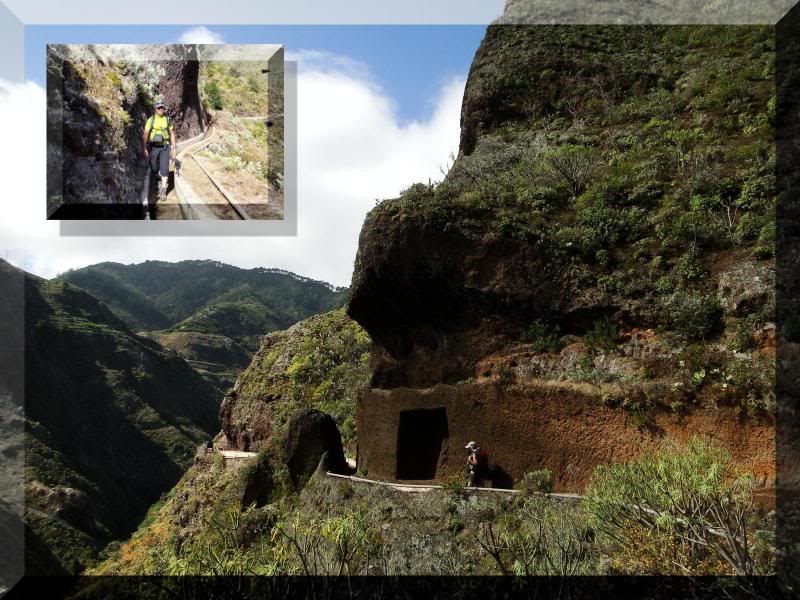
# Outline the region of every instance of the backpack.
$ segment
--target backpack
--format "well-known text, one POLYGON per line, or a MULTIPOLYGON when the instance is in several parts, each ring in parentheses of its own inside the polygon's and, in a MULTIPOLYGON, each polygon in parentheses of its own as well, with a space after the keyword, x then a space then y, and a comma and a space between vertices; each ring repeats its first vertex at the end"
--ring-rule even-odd
MULTIPOLYGON (((164 144, 165 140, 164 135, 160 133, 155 133, 150 141, 151 143, 156 144, 164 144)), ((157 115, 153 115, 147 121, 150 125, 150 133, 154 130, 155 119, 157 115)), ((169 116, 165 114, 166 122, 166 127, 161 131, 168 131, 170 126, 170 120, 169 116)))
POLYGON ((469 463, 469 471, 471 472, 486 473, 488 470, 489 461, 487 452, 482 449, 478 449, 476 453, 477 464, 469 463))

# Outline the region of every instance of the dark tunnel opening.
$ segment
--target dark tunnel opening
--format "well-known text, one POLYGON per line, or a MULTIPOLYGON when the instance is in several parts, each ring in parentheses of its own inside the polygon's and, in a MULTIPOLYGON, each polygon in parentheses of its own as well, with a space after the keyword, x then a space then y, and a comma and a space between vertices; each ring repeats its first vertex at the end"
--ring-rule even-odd
POLYGON ((437 467, 444 443, 448 436, 448 422, 445 408, 401 411, 398 430, 397 461, 396 479, 424 480, 435 479, 437 467))

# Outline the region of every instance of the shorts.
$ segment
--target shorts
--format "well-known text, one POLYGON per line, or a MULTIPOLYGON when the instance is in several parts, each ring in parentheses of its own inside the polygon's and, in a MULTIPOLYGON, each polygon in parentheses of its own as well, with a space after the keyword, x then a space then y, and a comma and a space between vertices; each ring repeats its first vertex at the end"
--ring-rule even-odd
POLYGON ((160 147, 151 145, 149 148, 149 156, 150 166, 152 173, 160 172, 160 177, 168 177, 169 173, 170 145, 166 144, 160 147))

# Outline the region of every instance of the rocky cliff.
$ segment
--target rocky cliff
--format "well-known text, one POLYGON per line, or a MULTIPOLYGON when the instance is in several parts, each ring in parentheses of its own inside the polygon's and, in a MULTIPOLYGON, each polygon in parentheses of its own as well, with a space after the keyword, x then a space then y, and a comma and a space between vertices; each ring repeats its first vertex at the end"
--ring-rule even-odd
POLYGON ((142 133, 147 118, 155 113, 154 102, 160 97, 168 106, 168 114, 173 121, 177 138, 184 140, 203 132, 206 122, 198 90, 199 65, 196 46, 190 45, 49 45, 48 50, 48 218, 84 217, 97 218, 119 217, 140 218, 140 198, 145 170, 142 154, 142 133))
POLYGON ((498 482, 508 486, 532 468, 552 468, 560 489, 583 486, 595 465, 634 455, 663 435, 680 438, 692 431, 718 438, 766 484, 774 480, 774 314, 775 164, 774 29, 766 27, 576 27, 490 25, 470 70, 462 107, 460 152, 442 184, 413 184, 397 199, 383 202, 367 216, 361 235, 347 312, 374 340, 370 385, 361 398, 358 417, 359 467, 379 476, 411 478, 402 458, 411 441, 403 439, 403 430, 432 438, 428 455, 414 458, 437 478, 461 471, 465 441, 478 439, 493 453, 498 482))
MULTIPOLYGON (((350 470, 343 462, 345 453, 355 456, 355 402, 367 376, 370 340, 363 330, 339 309, 298 322, 287 330, 264 335, 260 349, 224 400, 219 414, 222 430, 215 439, 213 452, 200 451, 191 467, 169 493, 151 511, 132 538, 108 552, 109 558, 89 574, 158 574, 170 572, 173 564, 191 564, 186 573, 195 574, 222 573, 202 560, 183 562, 202 548, 216 547, 219 519, 246 518, 246 545, 259 544, 264 550, 272 545, 267 536, 259 538, 274 523, 277 514, 298 498, 294 492, 304 489, 317 467, 341 473, 350 470), (259 453, 237 462, 226 462, 218 451, 228 449, 259 453)), ((275 573, 256 570, 257 574, 275 573)))

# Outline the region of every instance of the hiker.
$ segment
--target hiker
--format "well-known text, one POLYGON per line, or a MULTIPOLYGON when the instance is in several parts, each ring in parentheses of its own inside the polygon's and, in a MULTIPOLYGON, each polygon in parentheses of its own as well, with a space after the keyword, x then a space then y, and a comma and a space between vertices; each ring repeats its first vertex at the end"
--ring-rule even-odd
POLYGON ((468 451, 467 467, 468 469, 468 483, 467 487, 481 487, 488 473, 488 455, 486 451, 480 448, 475 441, 470 441, 465 447, 468 451))
POLYGON ((158 196, 162 199, 166 197, 169 169, 169 162, 172 149, 176 147, 174 128, 166 112, 167 108, 163 101, 158 101, 155 106, 156 114, 148 118, 145 127, 143 136, 144 148, 144 157, 149 159, 149 165, 152 173, 160 173, 158 196))

